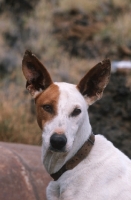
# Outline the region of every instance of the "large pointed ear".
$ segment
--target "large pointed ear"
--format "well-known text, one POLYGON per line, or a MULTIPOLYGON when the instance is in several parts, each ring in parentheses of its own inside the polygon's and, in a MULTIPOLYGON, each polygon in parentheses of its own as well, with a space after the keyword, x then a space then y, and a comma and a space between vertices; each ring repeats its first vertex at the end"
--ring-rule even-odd
POLYGON ((88 105, 90 105, 94 103, 97 100, 101 98, 103 93, 104 89, 108 83, 109 81, 110 74, 111 68, 111 64, 109 59, 106 59, 96 65, 90 70, 89 71, 81 80, 77 86, 82 95, 84 96, 87 101, 88 105))
POLYGON ((27 89, 31 94, 34 98, 41 92, 51 85, 53 82, 48 72, 44 66, 42 64, 36 57, 37 56, 33 55, 31 51, 27 50, 26 50, 24 55, 22 63, 22 67, 23 73, 27 81, 26 86, 27 89))

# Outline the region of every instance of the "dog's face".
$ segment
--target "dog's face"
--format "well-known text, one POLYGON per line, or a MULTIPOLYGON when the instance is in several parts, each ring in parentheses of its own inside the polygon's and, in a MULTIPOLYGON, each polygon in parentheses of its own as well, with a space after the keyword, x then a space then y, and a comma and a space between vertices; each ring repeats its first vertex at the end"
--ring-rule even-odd
POLYGON ((83 122, 87 117, 87 106, 86 102, 76 86, 71 84, 65 83, 54 83, 44 92, 40 94, 36 100, 37 119, 38 123, 41 128, 43 132, 42 136, 43 138, 43 145, 45 150, 49 150, 57 152, 69 152, 72 147, 74 141, 76 137, 79 127, 81 127, 83 122))
POLYGON ((36 106, 37 120, 39 125, 42 130, 43 143, 43 147, 44 151, 59 152, 69 152, 72 148, 75 139, 79 131, 83 126, 83 124, 86 120, 86 126, 90 126, 89 123, 87 110, 89 105, 90 105, 96 100, 101 98, 103 91, 107 84, 109 80, 110 70, 110 61, 107 59, 100 63, 99 63, 86 74, 79 83, 78 85, 75 85, 67 83, 53 83, 53 82, 47 70, 35 56, 30 52, 26 51, 23 59, 22 66, 23 72, 27 81, 26 87, 29 91, 35 100, 36 106))

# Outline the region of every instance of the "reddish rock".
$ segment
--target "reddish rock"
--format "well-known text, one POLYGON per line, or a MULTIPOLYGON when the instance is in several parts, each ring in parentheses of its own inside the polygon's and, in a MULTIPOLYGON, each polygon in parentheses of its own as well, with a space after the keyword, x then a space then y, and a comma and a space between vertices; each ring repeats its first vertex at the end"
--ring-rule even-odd
POLYGON ((46 199, 45 194, 45 190, 51 178, 50 177, 45 170, 43 164, 42 166, 41 157, 41 148, 36 146, 17 144, 13 144, 0 142, 0 200, 44 200, 46 199))

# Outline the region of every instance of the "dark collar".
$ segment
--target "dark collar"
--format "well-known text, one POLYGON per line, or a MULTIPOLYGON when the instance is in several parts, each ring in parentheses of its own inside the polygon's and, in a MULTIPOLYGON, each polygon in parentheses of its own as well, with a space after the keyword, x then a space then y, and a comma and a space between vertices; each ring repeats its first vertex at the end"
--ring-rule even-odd
POLYGON ((94 144, 95 140, 95 137, 93 133, 92 133, 89 138, 77 152, 71 159, 66 162, 60 170, 55 173, 50 175, 55 181, 58 180, 61 175, 68 170, 70 170, 77 166, 82 160, 86 158, 89 153, 91 149, 94 144))

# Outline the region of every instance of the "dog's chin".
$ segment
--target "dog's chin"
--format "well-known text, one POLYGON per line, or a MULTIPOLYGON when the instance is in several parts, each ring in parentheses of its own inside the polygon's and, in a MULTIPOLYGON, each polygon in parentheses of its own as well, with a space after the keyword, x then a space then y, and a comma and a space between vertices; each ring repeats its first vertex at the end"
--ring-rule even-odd
POLYGON ((67 150, 64 148, 63 148, 60 150, 56 149, 52 147, 49 147, 49 151, 51 151, 53 153, 67 153, 67 150))

